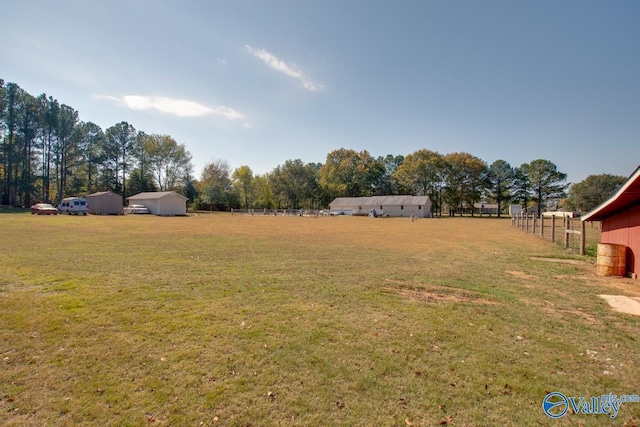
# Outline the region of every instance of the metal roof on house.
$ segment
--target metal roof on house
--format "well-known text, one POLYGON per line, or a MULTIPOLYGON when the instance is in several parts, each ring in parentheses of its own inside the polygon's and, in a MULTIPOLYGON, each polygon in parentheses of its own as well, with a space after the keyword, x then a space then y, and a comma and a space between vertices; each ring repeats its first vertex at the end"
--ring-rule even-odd
POLYGON ((98 192, 87 195, 86 197, 99 196, 105 195, 109 195, 120 196, 110 191, 105 191, 103 192, 98 192))
POLYGON ((176 195, 184 199, 184 200, 188 200, 188 198, 174 191, 167 191, 165 192, 145 192, 139 193, 133 196, 128 197, 127 200, 153 200, 162 198, 171 195, 176 195))
POLYGON ((582 217, 582 221, 600 221, 625 210, 630 207, 640 203, 640 165, 615 195, 593 210, 582 217))
POLYGON ((329 204, 334 207, 345 206, 363 205, 370 206, 381 206, 404 205, 425 205, 429 204, 429 196, 395 195, 393 196, 383 196, 361 197, 353 197, 337 198, 329 204))

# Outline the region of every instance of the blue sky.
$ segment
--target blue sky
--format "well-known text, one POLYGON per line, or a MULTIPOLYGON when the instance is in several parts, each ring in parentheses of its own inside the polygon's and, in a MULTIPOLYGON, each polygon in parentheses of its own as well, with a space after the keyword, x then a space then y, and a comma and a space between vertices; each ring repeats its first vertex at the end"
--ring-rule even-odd
POLYGON ((148 133, 169 134, 192 153, 197 178, 207 162, 223 158, 234 168, 246 164, 259 175, 290 159, 323 163, 328 152, 342 147, 369 151, 373 156, 406 155, 423 148, 445 153, 467 151, 489 163, 501 158, 516 166, 540 158, 551 160, 573 183, 600 172, 629 176, 640 163, 640 1, 492 1, 364 1, 348 0, 282 1, 46 0, 0 1, 2 37, 0 44, 0 78, 17 83, 34 96, 44 92, 79 111, 82 121, 92 121, 104 129, 123 120, 148 133))

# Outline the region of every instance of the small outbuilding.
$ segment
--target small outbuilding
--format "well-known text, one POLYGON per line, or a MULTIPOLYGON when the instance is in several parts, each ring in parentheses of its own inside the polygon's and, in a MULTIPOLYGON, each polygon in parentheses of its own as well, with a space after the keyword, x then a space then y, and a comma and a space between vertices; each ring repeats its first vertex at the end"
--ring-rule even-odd
POLYGON ((143 192, 127 198, 129 204, 136 204, 145 206, 153 214, 163 216, 169 216, 186 215, 186 203, 188 198, 174 191, 168 191, 166 192, 143 192))
POLYGON ((640 252, 640 167, 638 167, 628 180, 622 186, 615 195, 593 210, 580 218, 584 221, 602 221, 601 244, 623 245, 626 247, 626 272, 631 276, 636 278, 640 270, 640 261, 636 258, 640 252))
POLYGON ((475 203, 474 206, 474 210, 481 215, 497 215, 499 212, 499 205, 497 204, 479 202, 481 203, 475 203))
POLYGON ((88 211, 90 214, 101 215, 121 215, 123 212, 122 196, 109 191, 99 192, 87 195, 86 198, 88 207, 88 211))
POLYGON ((376 215, 386 215, 392 217, 412 217, 425 218, 431 216, 431 203, 428 196, 394 195, 396 196, 349 197, 345 198, 337 198, 329 204, 330 210, 332 214, 366 216, 371 214, 376 215))

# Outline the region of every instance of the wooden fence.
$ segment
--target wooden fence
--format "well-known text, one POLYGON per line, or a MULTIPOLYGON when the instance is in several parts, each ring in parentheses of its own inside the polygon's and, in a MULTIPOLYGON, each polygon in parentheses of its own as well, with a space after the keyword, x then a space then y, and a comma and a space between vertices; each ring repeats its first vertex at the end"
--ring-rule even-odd
POLYGON ((538 235, 542 238, 550 241, 554 243, 562 244, 567 249, 571 248, 579 251, 579 255, 585 255, 587 242, 594 243, 599 241, 600 227, 600 223, 593 223, 588 227, 579 218, 548 216, 544 216, 538 217, 534 214, 520 214, 511 216, 512 226, 516 227, 530 234, 538 235))

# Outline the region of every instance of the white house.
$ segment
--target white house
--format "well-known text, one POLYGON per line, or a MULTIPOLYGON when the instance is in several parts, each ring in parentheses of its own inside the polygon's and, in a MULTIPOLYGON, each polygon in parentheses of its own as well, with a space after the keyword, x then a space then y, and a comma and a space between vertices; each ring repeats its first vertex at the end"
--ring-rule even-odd
POLYGON ((334 213, 348 215, 369 215, 373 210, 378 214, 385 214, 392 217, 409 217, 412 215, 415 217, 425 218, 431 216, 431 203, 428 196, 394 195, 396 196, 377 196, 367 197, 337 198, 330 203, 330 211, 334 213))
POLYGON ((479 202, 481 203, 475 203, 474 206, 475 211, 483 215, 483 214, 496 215, 498 214, 498 204, 479 202))
POLYGON ((144 205, 152 214, 164 216, 186 215, 186 203, 188 198, 173 191, 166 192, 143 192, 127 198, 129 205, 135 204, 144 205))

